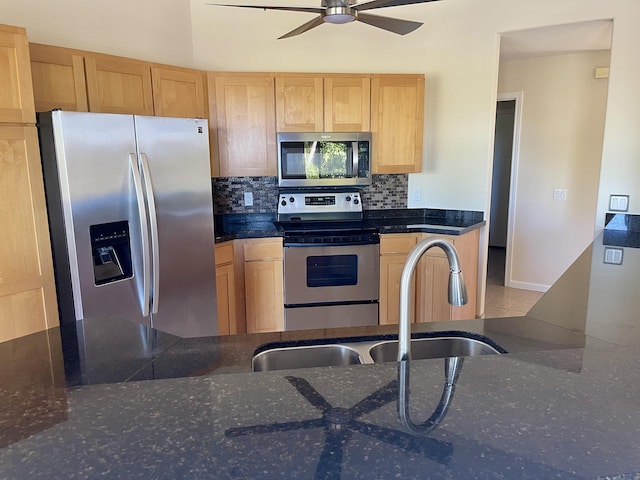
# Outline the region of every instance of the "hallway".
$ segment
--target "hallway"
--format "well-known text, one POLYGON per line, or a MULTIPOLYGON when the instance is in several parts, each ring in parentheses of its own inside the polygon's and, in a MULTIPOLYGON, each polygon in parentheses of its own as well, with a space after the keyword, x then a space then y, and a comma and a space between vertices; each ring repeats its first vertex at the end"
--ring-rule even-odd
POLYGON ((487 285, 486 289, 484 318, 509 317, 521 316, 525 315, 542 296, 542 292, 505 287, 504 282, 505 256, 505 248, 497 247, 489 247, 488 257, 487 278, 487 285))

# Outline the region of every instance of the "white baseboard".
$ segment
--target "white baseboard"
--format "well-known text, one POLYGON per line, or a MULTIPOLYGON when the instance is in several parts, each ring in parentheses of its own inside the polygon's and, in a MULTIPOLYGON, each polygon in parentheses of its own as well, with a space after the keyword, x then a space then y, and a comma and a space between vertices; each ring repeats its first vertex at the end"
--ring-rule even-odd
POLYGON ((535 291, 542 292, 546 292, 550 287, 550 285, 538 284, 526 282, 515 281, 511 281, 508 287, 522 289, 535 291))

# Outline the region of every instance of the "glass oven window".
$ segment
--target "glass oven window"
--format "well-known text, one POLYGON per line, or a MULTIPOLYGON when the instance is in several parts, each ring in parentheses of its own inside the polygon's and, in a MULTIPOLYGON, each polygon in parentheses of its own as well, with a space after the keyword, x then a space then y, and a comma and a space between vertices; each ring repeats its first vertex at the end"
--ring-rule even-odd
POLYGON ((326 255, 322 256, 307 256, 307 287, 350 286, 357 285, 358 279, 358 259, 357 255, 326 255))
POLYGON ((326 142, 311 141, 307 142, 300 141, 281 143, 282 170, 283 178, 290 179, 350 178, 353 176, 352 167, 352 143, 347 141, 341 142, 334 141, 326 142))

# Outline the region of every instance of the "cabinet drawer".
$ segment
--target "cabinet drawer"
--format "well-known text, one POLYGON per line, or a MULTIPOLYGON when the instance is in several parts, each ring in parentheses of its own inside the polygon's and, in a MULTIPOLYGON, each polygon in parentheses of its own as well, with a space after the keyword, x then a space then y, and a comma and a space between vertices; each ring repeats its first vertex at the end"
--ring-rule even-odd
POLYGON ((417 236, 414 234, 390 234, 386 235, 381 235, 380 240, 380 254, 407 254, 417 243, 417 236))
POLYGON ((271 239, 249 239, 244 241, 244 261, 253 261, 283 259, 282 238, 273 238, 271 239))
POLYGON ((215 245, 215 262, 216 266, 224 265, 233 263, 234 257, 233 242, 228 242, 224 243, 215 245))
MULTIPOLYGON (((449 235, 429 234, 423 234, 420 240, 428 238, 438 238, 443 239, 449 242, 454 245, 454 247, 458 248, 458 243, 457 237, 449 235)), ((438 257, 447 257, 443 249, 439 247, 433 247, 425 252, 425 256, 438 257)))

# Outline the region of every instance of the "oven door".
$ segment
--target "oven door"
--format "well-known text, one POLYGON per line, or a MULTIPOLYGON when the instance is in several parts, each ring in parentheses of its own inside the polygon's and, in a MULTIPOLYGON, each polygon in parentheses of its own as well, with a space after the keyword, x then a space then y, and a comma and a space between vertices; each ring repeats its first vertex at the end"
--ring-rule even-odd
POLYGON ((379 244, 368 244, 366 245, 315 246, 285 246, 284 251, 284 306, 299 306, 313 304, 377 301, 379 296, 379 244))

